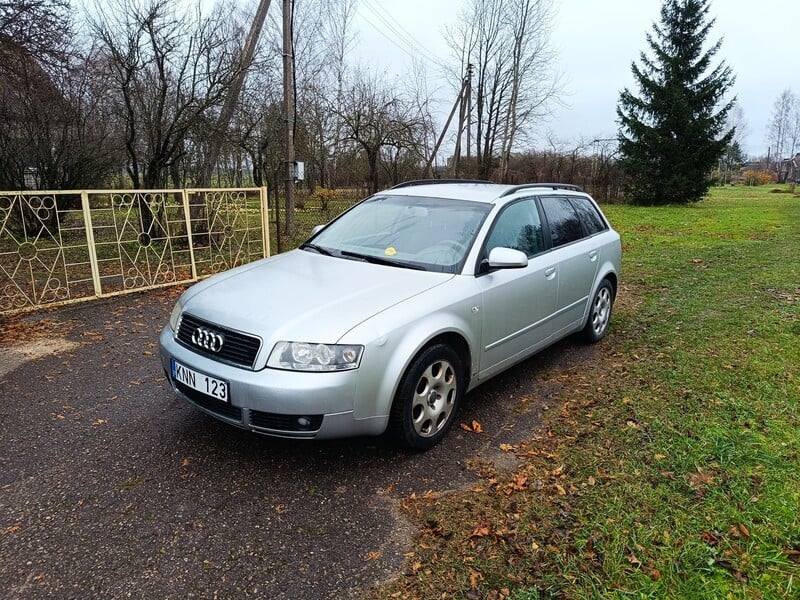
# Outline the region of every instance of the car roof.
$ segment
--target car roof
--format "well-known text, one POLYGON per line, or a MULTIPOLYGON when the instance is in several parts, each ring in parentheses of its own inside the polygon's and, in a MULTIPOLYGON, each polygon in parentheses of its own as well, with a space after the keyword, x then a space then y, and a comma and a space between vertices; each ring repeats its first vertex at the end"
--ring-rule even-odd
POLYGON ((492 203, 501 198, 515 193, 524 190, 534 193, 541 193, 556 190, 560 192, 583 192, 577 186, 555 183, 534 183, 519 185, 496 184, 491 182, 473 181, 441 181, 412 181, 401 184, 383 192, 394 195, 413 196, 423 196, 437 198, 457 199, 487 203, 492 203))

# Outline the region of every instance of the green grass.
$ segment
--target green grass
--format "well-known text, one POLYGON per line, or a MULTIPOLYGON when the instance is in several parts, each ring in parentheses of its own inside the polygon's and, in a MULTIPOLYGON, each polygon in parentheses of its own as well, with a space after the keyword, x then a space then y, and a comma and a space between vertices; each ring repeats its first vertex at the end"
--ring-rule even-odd
MULTIPOLYGON (((623 279, 610 336, 601 343, 598 362, 572 369, 562 391, 563 409, 550 411, 545 434, 512 449, 524 462, 516 473, 504 473, 487 464, 474 465, 484 480, 473 491, 405 502, 405 509, 422 530, 405 575, 379 594, 400 592, 409 597, 534 597, 795 598, 800 596, 800 247, 800 198, 759 188, 715 188, 708 199, 694 206, 649 208, 610 205, 605 211, 624 239, 623 279), (492 535, 474 535, 478 523, 491 524, 492 535), (415 561, 434 568, 415 569, 415 561)), ((544 374, 557 379, 564 372, 544 374)))

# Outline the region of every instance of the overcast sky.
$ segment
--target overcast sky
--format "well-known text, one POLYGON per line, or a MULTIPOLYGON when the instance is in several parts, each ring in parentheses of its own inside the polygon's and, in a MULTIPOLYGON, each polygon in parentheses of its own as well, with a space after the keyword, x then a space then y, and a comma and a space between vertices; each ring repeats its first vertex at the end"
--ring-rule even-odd
MULTIPOLYGON (((565 107, 556 107, 553 118, 536 129, 539 137, 551 132, 555 137, 568 141, 616 136, 615 110, 620 90, 629 86, 635 92, 629 66, 646 47, 645 35, 659 18, 661 0, 555 0, 556 14, 551 42, 558 55, 558 69, 566 79, 565 107)), ((710 36, 715 40, 723 37, 723 45, 717 56, 731 67, 737 78, 733 91, 737 97, 747 123, 745 149, 750 155, 766 154, 766 129, 775 99, 787 87, 800 95, 800 0, 716 0, 711 3, 711 14, 717 20, 710 36)), ((407 52, 392 44, 386 37, 397 38, 391 26, 417 47, 416 55, 450 58, 443 34, 446 25, 453 24, 463 0, 359 0, 356 24, 358 46, 363 62, 395 76, 408 71, 411 60, 407 52)), ((442 84, 439 95, 445 112, 455 99, 450 89, 442 84)), ((429 62, 428 71, 434 87, 438 69, 429 62)), ((406 50, 409 44, 398 44, 406 50)))

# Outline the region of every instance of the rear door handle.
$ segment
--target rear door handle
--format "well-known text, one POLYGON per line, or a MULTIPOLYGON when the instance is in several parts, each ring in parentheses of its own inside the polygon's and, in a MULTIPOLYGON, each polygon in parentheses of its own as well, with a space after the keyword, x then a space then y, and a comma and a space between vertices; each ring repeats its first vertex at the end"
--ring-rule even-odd
POLYGON ((596 260, 598 255, 598 251, 594 250, 589 252, 589 257, 591 261, 595 261, 596 260))

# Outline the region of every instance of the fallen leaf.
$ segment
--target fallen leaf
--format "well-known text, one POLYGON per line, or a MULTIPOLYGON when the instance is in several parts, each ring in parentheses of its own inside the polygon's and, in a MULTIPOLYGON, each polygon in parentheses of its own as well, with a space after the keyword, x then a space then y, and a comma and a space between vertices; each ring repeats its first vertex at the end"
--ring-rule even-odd
POLYGON ((98 419, 91 424, 94 426, 99 426, 107 423, 108 422, 107 419, 98 419))
POLYGON ((376 551, 371 551, 364 558, 365 562, 367 562, 375 560, 380 557, 380 552, 376 551))
POLYGON ((750 537, 750 533, 748 529, 744 524, 740 523, 737 526, 739 531, 744 538, 748 538, 750 537))
POLYGON ((21 528, 21 523, 18 522, 11 526, 10 526, 3 530, 0 530, 0 535, 5 535, 19 531, 21 528))
POLYGON ((492 528, 491 524, 483 523, 479 523, 475 528, 472 533, 470 537, 483 537, 487 536, 491 534, 492 528))
POLYGON ((476 589, 479 581, 483 580, 484 576, 480 572, 470 568, 470 578, 471 588, 476 589))
POLYGON ((707 531, 702 531, 700 535, 703 542, 710 546, 716 546, 719 542, 718 537, 711 533, 707 531))
POLYGON ((518 473, 514 476, 513 483, 513 490, 520 491, 527 487, 528 476, 524 473, 518 473))
POLYGON ((190 464, 190 459, 188 458, 184 458, 181 465, 183 467, 188 467, 190 464))
POLYGON ((481 425, 477 420, 473 420, 471 424, 461 423, 460 426, 463 430, 475 433, 484 433, 481 425))
POLYGON ((697 473, 692 473, 689 477, 689 483, 691 487, 696 488, 700 487, 704 485, 710 485, 714 483, 714 477, 711 475, 703 472, 699 468, 697 473))
POLYGON ((625 558, 629 561, 628 562, 634 565, 639 566, 642 564, 640 560, 632 553, 631 553, 625 558))
POLYGON ((502 451, 507 452, 512 452, 516 450, 517 448, 516 446, 508 444, 502 444, 499 446, 502 451))

